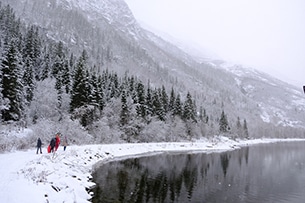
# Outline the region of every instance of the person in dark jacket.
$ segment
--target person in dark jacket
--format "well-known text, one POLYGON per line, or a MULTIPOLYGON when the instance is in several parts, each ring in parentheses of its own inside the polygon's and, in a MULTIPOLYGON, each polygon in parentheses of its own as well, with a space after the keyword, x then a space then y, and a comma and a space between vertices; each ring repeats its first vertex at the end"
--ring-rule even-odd
POLYGON ((50 142, 50 152, 55 152, 55 148, 56 140, 55 138, 52 138, 50 142))
POLYGON ((41 155, 42 153, 42 148, 41 150, 42 142, 40 138, 38 138, 37 143, 37 149, 36 154, 38 154, 39 149, 40 151, 41 155))

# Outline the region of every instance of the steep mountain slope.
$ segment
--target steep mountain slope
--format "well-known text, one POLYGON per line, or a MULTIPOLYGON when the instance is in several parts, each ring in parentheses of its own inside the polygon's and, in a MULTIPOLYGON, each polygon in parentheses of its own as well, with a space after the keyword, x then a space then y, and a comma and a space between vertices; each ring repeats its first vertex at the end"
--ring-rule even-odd
POLYGON ((222 109, 225 110, 232 125, 235 125, 237 117, 247 120, 254 133, 260 133, 257 127, 267 124, 273 124, 277 126, 284 126, 303 127, 305 122, 305 100, 301 91, 292 86, 282 82, 263 73, 236 65, 229 65, 222 62, 198 62, 185 52, 152 33, 142 29, 136 21, 124 0, 0 0, 5 4, 10 4, 15 10, 18 16, 25 22, 35 24, 43 28, 48 37, 55 40, 60 40, 75 53, 79 53, 85 48, 90 55, 91 63, 102 69, 107 69, 117 71, 121 74, 128 72, 137 76, 144 81, 150 81, 152 86, 164 85, 169 89, 173 86, 184 96, 188 90, 196 97, 197 107, 204 106, 211 119, 218 120, 222 109))
POLYGON ((275 123, 279 125, 290 126, 302 126, 304 122, 300 122, 304 119, 305 104, 305 100, 304 96, 300 90, 293 86, 254 69, 245 69, 240 66, 236 65, 228 65, 222 64, 222 66, 235 75, 235 80, 241 91, 244 94, 249 98, 255 101, 262 111, 261 117, 263 121, 275 123))
MULTIPOLYGON (((241 65, 228 63, 221 60, 216 60, 194 57, 201 65, 199 66, 188 60, 190 56, 187 56, 176 48, 169 45, 165 45, 163 41, 158 41, 159 38, 151 37, 150 39, 154 41, 161 48, 170 51, 173 55, 178 56, 196 70, 206 76, 217 75, 224 73, 216 83, 221 82, 227 90, 222 91, 223 93, 230 92, 231 96, 232 97, 228 100, 235 101, 235 105, 239 105, 243 106, 250 112, 261 118, 263 122, 284 126, 294 126, 303 127, 304 123, 305 99, 301 89, 293 86, 264 73, 249 67, 244 67, 241 65), (242 105, 245 98, 247 106, 242 105), (240 97, 240 93, 247 98, 240 97), (228 91, 229 88, 233 88, 232 91, 228 91)), ((218 87, 217 90, 222 89, 222 87, 218 87)), ((201 74, 197 74, 198 77, 201 74)))

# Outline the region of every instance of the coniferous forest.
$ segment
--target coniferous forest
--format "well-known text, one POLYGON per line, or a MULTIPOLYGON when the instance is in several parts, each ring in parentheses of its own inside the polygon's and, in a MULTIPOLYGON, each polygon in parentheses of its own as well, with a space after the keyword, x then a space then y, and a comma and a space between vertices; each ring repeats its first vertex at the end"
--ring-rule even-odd
MULTIPOLYGON (((219 108, 218 115, 209 115, 203 104, 199 104, 190 92, 183 92, 176 90, 174 86, 168 90, 164 85, 158 86, 147 81, 142 81, 134 75, 130 75, 126 66, 126 73, 118 73, 108 69, 103 69, 89 60, 90 54, 84 49, 77 53, 73 53, 63 42, 54 40, 48 37, 44 30, 34 25, 27 25, 17 18, 12 7, 5 5, 0 5, 0 110, 1 122, 0 151, 16 148, 25 148, 34 144, 38 135, 46 142, 57 132, 67 135, 72 143, 78 144, 87 143, 140 142, 151 142, 188 140, 223 134, 233 137, 248 138, 249 135, 246 118, 229 118, 224 109, 219 108), (30 135, 25 138, 7 135, 16 129, 20 132, 31 128, 30 135)), ((108 62, 112 61, 111 53, 108 49, 106 55, 108 62)))

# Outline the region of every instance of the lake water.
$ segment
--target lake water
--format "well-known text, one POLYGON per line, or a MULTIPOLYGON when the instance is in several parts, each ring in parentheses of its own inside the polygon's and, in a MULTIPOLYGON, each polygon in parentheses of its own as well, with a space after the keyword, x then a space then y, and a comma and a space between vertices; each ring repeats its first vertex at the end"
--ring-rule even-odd
POLYGON ((305 142, 284 142, 286 143, 266 144, 256 145, 223 153, 171 154, 165 154, 147 157, 143 157, 108 163, 99 167, 93 175, 93 180, 97 185, 94 190, 95 195, 92 202, 111 203, 152 203, 156 202, 161 203, 244 203, 305 203, 305 142))

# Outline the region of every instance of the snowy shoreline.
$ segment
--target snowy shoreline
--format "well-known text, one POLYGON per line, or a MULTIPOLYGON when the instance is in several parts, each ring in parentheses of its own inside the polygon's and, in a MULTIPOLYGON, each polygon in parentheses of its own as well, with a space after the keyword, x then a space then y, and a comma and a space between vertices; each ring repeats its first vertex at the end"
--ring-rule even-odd
POLYGON ((17 203, 21 202, 26 203, 38 203, 45 202, 54 203, 58 202, 73 203, 87 203, 91 197, 88 193, 86 189, 93 187, 95 185, 91 180, 93 170, 102 164, 112 161, 120 160, 135 157, 155 155, 159 153, 171 152, 180 153, 205 153, 220 152, 237 149, 244 146, 267 143, 295 141, 305 141, 304 139, 268 139, 240 140, 234 141, 224 137, 216 137, 210 140, 204 139, 191 142, 161 143, 114 144, 93 145, 79 146, 69 146, 65 152, 61 146, 58 150, 55 157, 46 153, 46 149, 43 149, 43 154, 36 154, 36 149, 0 154, 0 171, 2 176, 0 186, 0 202, 4 202, 17 203))

